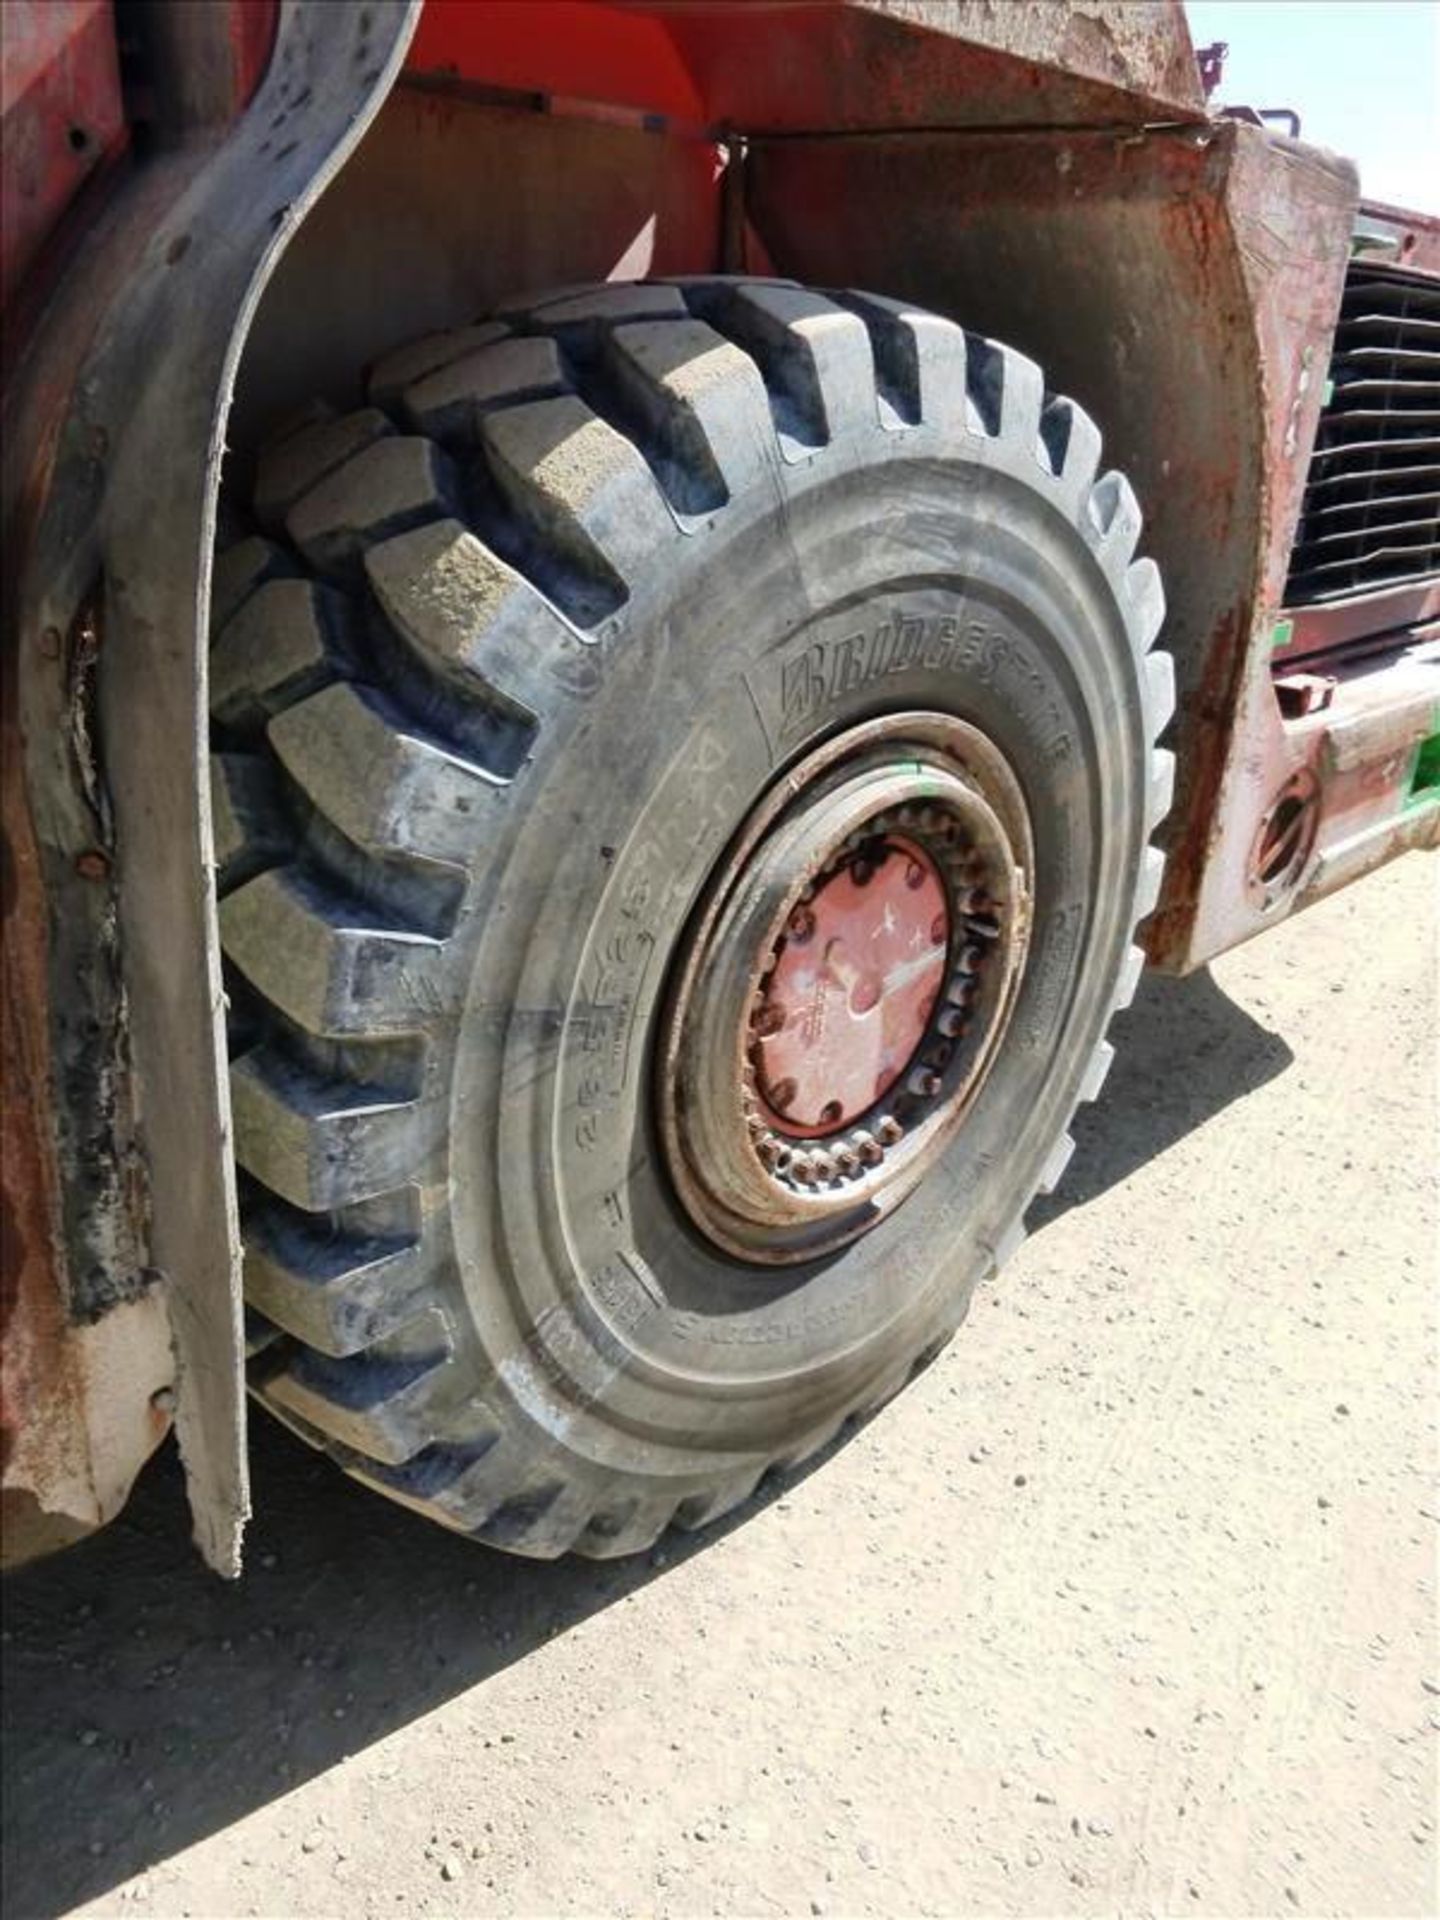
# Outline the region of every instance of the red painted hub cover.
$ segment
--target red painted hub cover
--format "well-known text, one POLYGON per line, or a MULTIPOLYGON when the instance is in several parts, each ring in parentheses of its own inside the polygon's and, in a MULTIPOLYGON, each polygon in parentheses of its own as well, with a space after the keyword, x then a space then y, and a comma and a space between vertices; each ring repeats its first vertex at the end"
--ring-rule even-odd
POLYGON ((796 908, 775 948, 775 962, 753 1021, 752 1057, 760 1102, 774 1130, 795 1138, 822 1138, 850 1124, 887 1093, 905 1073, 926 1030, 945 976, 950 927, 948 894, 938 869, 926 850, 906 837, 891 836, 867 846, 820 882, 812 899, 796 908))

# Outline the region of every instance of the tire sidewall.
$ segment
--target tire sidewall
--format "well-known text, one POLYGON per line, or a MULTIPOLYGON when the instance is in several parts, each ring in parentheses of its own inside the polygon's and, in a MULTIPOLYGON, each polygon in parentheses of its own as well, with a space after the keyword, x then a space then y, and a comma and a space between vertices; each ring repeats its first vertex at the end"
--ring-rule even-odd
POLYGON ((1130 931, 1148 749, 1136 659, 1113 590, 1038 465, 1001 447, 972 462, 944 456, 922 434, 858 451, 838 448, 783 478, 784 514, 770 500, 735 501, 711 527, 681 534, 594 649, 595 671, 545 733, 521 778, 466 920, 469 990, 454 1057, 449 1166, 451 1226, 469 1317, 487 1369, 570 1449, 613 1471, 713 1471, 718 1455, 774 1454, 856 1402, 959 1323, 973 1285, 1028 1202, 1106 1024, 1130 931), (964 1124, 922 1184, 895 1213, 835 1255, 800 1266, 756 1271, 717 1251, 691 1224, 667 1179, 653 1125, 653 1041, 675 948, 715 863, 763 791, 817 744, 865 718, 906 711, 950 713, 982 729, 1004 751, 1025 792, 1036 849, 1032 943, 1009 1031, 964 1124))

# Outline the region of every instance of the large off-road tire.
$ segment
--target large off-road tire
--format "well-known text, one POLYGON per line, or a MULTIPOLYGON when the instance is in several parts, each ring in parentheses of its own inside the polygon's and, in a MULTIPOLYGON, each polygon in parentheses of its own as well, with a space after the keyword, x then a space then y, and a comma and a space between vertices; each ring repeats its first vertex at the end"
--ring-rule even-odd
MULTIPOLYGON (((770 281, 709 279, 572 290, 503 307, 495 320, 418 342, 374 367, 364 411, 311 418, 261 455, 254 493, 256 532, 216 561, 211 665, 215 817, 255 1392, 355 1475, 452 1526, 525 1554, 621 1554, 718 1515, 892 1393, 955 1330, 974 1287, 1020 1239, 1025 1208, 1064 1168, 1072 1110, 1098 1092, 1111 1056, 1105 1032, 1142 966, 1134 930, 1155 902, 1161 863, 1149 838, 1170 804, 1172 758, 1156 744, 1174 704, 1156 567, 1134 557, 1141 516, 1125 478, 1100 471, 1098 430, 1021 355, 895 301, 770 281), (706 895, 808 780, 887 779, 885 753, 955 801, 884 816, 937 847, 911 868, 962 917, 989 909, 1016 964, 983 1015, 986 1044, 946 1111, 881 1206, 842 1209, 884 1150, 868 1132, 770 1146, 758 1179, 792 1169, 774 1217, 737 1212, 707 1155, 708 1028, 723 989, 681 976, 732 907, 706 895), (986 890, 940 872, 971 816, 1005 848, 986 890)), ((935 1040, 935 1066, 898 1083, 903 1117, 952 1074, 950 1041, 935 1040)), ((966 1033, 965 976, 941 1034, 966 1033)))

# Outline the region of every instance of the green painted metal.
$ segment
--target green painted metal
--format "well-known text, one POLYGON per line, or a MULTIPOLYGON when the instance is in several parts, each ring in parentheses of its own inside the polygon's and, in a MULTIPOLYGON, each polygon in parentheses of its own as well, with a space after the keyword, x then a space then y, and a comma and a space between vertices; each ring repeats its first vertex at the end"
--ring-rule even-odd
POLYGON ((1434 713, 1435 729, 1418 743, 1406 786, 1406 809, 1440 801, 1440 707, 1434 713))

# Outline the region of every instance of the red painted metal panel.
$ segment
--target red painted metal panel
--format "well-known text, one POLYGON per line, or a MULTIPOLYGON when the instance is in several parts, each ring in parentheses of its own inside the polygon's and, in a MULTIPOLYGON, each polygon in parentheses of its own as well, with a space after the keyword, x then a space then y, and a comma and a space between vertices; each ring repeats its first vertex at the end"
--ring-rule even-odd
POLYGON ((232 0, 230 32, 235 108, 237 112, 250 101, 264 76, 273 50, 279 14, 278 0, 232 0))
POLYGON ((703 100, 664 23, 642 14, 586 0, 551 0, 539 6, 532 0, 429 0, 410 50, 406 69, 413 74, 450 78, 519 91, 562 95, 697 121, 704 115, 703 100))
POLYGON ((6 0, 0 55, 0 299, 6 305, 68 206, 104 159, 124 146, 125 131, 111 0, 6 0))

